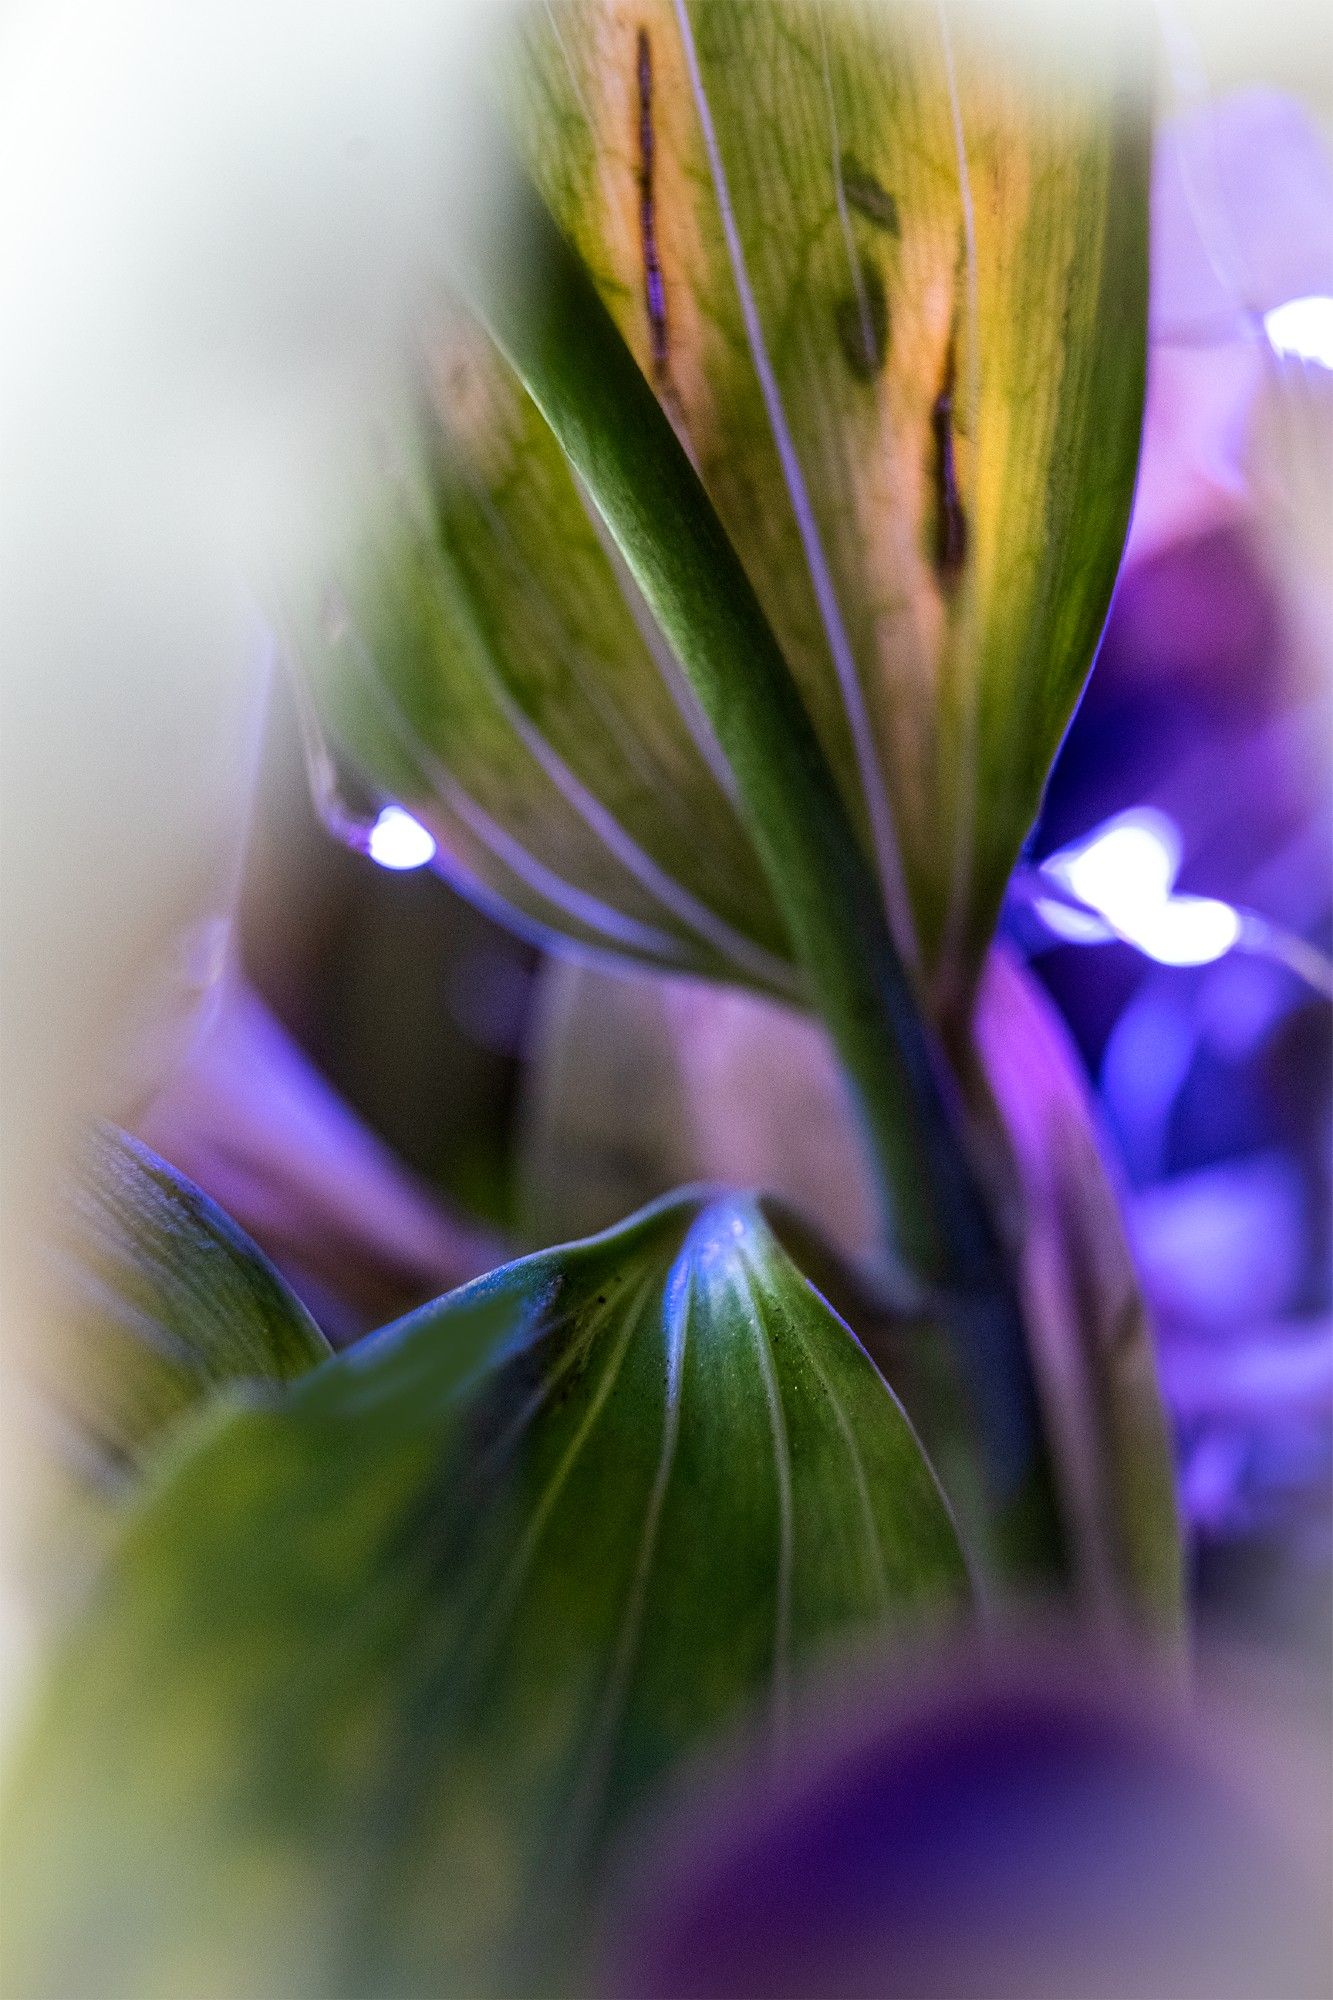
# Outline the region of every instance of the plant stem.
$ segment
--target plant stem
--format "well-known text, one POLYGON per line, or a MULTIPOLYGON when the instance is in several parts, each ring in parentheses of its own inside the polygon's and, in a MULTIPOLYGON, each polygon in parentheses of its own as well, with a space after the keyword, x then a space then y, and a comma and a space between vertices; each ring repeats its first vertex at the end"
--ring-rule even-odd
POLYGON ((787 664, 746 573, 687 456, 581 263, 535 198, 523 209, 518 243, 475 259, 481 313, 590 494, 687 675, 734 771, 747 824, 807 980, 854 1090, 894 1250, 943 1299, 986 1452, 990 1488, 1002 1516, 1017 1511, 1040 1570, 1059 1566, 1061 1547, 1049 1461, 1014 1277, 965 1143, 954 1081, 895 946, 877 883, 787 664))

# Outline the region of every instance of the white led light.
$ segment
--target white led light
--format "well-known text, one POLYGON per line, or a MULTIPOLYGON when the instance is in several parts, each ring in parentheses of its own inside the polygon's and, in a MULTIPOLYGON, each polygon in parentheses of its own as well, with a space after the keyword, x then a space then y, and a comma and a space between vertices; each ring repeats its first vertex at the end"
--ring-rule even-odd
POLYGON ((1036 905, 1051 930, 1072 942, 1095 943, 1116 935, 1163 965, 1188 966, 1210 963, 1230 950, 1240 938, 1241 920, 1229 904, 1210 898, 1172 894, 1182 852, 1179 831, 1166 815, 1149 808, 1137 808, 1115 817, 1077 847, 1066 849, 1043 864, 1043 872, 1066 889, 1084 908, 1078 911, 1042 898, 1036 905))
POLYGON ((436 843, 429 831, 404 810, 396 806, 387 806, 380 813, 367 837, 367 852, 377 864, 389 870, 404 871, 416 869, 430 863, 436 852, 436 843))
POLYGON ((1123 936, 1156 961, 1167 966, 1192 966, 1210 963, 1224 956, 1237 942, 1241 927, 1238 913, 1225 902, 1210 898, 1180 896, 1167 899, 1158 910, 1141 912, 1133 929, 1117 926, 1123 936))
POLYGON ((1127 930, 1144 910, 1157 910, 1169 896, 1180 861, 1180 839, 1172 822, 1164 815, 1145 808, 1118 815, 1079 847, 1050 863, 1050 871, 1084 904, 1103 915, 1116 930, 1127 930))
POLYGON ((1317 363, 1333 371, 1333 296, 1309 295, 1284 302, 1264 314, 1264 327, 1272 346, 1282 354, 1317 363))

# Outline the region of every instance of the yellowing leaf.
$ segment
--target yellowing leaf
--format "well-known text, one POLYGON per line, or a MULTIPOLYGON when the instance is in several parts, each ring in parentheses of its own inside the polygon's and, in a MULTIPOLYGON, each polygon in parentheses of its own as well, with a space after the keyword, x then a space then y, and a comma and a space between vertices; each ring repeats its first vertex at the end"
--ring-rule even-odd
MULTIPOLYGON (((513 124, 539 186, 689 451, 779 643, 879 882, 903 957, 924 962, 941 1008, 965 996, 1098 637, 1119 556, 1136 464, 1145 349, 1147 128, 1130 39, 1111 32, 1079 78, 1044 76, 958 0, 834 6, 823 0, 555 0, 526 11, 504 70, 513 124)), ((379 785, 403 793, 466 872, 517 915, 602 948, 791 993, 793 948, 732 796, 734 783, 689 686, 689 635, 665 638, 543 420, 484 335, 463 317, 429 337, 420 408, 403 429, 374 531, 306 632, 332 733, 379 785)))

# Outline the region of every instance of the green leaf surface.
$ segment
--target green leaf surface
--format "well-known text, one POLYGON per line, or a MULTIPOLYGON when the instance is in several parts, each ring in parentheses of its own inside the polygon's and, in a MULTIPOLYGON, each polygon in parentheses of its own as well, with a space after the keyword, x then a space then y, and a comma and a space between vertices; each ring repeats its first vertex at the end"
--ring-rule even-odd
POLYGON ((576 1981, 605 1857, 624 1822, 688 1753, 731 1720, 747 1715, 781 1758, 789 1696, 805 1669, 835 1644, 905 1632, 967 1611, 971 1590, 956 1533, 914 1432, 863 1350, 790 1262, 749 1200, 690 1195, 665 1202, 605 1236, 509 1265, 331 1361, 271 1409, 246 1408, 215 1424, 158 1484, 132 1524, 92 1613, 61 1656, 9 1783, 8 1991, 129 1996, 546 1992, 576 1981))
MULTIPOLYGON (((966 1370, 986 1404, 996 1485, 1022 1498, 1044 1564, 1059 1567, 1048 1468, 1014 1289, 961 1138, 950 1082, 923 1022, 910 967, 921 955, 939 1015, 958 1025, 1008 871, 1088 661, 1118 558, 1137 450, 1144 339, 1146 126, 1121 48, 1048 88, 970 26, 954 36, 951 10, 755 7, 733 0, 635 11, 595 1, 536 10, 509 71, 514 122, 557 228, 539 211, 469 274, 475 304, 523 388, 475 328, 448 339, 432 370, 428 422, 392 456, 403 501, 384 512, 380 552, 351 566, 356 600, 337 593, 306 624, 316 682, 336 734, 388 783, 429 819, 437 798, 471 826, 471 871, 510 901, 516 871, 532 860, 578 915, 568 934, 607 943, 628 914, 641 955, 676 965, 608 883, 564 874, 566 806, 588 833, 599 815, 590 761, 635 741, 645 659, 659 696, 667 647, 723 752, 735 803, 806 998, 824 1015, 860 1104, 891 1238, 915 1270, 951 1291, 966 1370), (613 730, 583 706, 556 759, 519 684, 545 655, 532 624, 521 660, 494 639, 506 616, 482 600, 526 577, 546 606, 574 505, 604 522, 603 577, 643 643, 639 667, 620 680, 613 730), (848 374, 828 318, 828 269, 814 255, 818 209, 847 263, 846 177, 863 222, 905 250, 904 297, 924 285, 935 329, 893 346, 896 289, 885 288, 884 335, 902 362, 848 374), (483 724, 508 804, 451 789, 450 760, 483 724), (434 571, 425 626, 392 576, 400 547, 434 571), (808 139, 835 130, 848 77, 871 107, 833 160, 808 139), (901 825, 916 739, 927 740, 918 859, 901 825), (560 508, 531 507, 551 451, 543 421, 568 459, 560 508), (748 210, 729 145, 759 115, 748 210), (513 510, 527 509, 523 564, 496 560, 513 510), (486 698, 467 712, 446 686, 469 659, 486 698), (535 763, 565 803, 552 820, 523 774, 535 763), (456 617, 468 542, 467 513, 488 523, 456 617), (696 301, 683 338, 669 341, 672 290, 696 301), (503 836, 507 886, 477 858, 503 836), (782 251, 786 262, 762 285, 751 266, 782 251), (397 679, 431 728, 405 717, 397 679), (540 440, 535 460, 512 448, 518 433, 540 440), (983 783, 982 747, 1002 774, 983 783), (726 130, 711 107, 730 90, 726 130)), ((642 761, 602 828, 604 853, 675 880, 668 848, 622 842, 640 800, 667 798, 642 761)), ((553 667, 546 704, 599 680, 577 645, 553 667)), ((740 978, 736 953, 684 951, 687 967, 740 978)), ((680 739, 715 785, 725 783, 678 703, 680 739)), ((671 802, 695 836, 714 816, 688 791, 671 802)), ((756 908, 746 938, 775 957, 773 923, 756 908)), ((590 570, 576 587, 582 605, 598 602, 590 570)), ((456 825, 434 824, 457 856, 456 825)))
MULTIPOLYGON (((784 1240, 813 1276, 812 1234, 836 1250, 817 1280, 855 1328, 914 1419, 978 1562, 986 1561, 988 1522, 974 1414, 950 1373, 939 1305, 911 1297, 877 1257, 871 1191, 829 1041, 814 1021, 759 997, 686 980, 613 975, 593 966, 552 963, 542 976, 523 1121, 525 1224, 536 1237, 585 1230, 685 1179, 743 1179, 782 1203, 784 1240), (787 1216, 804 1218, 807 1239, 797 1251, 787 1216)), ((1007 1217, 1078 1601, 1094 1622, 1175 1643, 1183 1627, 1185 1592, 1170 1437, 1157 1375, 1153 1332, 1128 1245, 1113 1171, 1114 1149, 1103 1142, 1078 1053, 1034 975, 997 947, 979 986, 969 1098, 978 1153, 989 1160, 993 1205, 1007 1217)))
POLYGON ((958 1362, 982 1415, 981 1433, 1006 1540, 1047 1580, 1063 1572, 1065 1557, 1017 1291, 974 1161, 969 1157, 956 1090, 893 935, 889 916, 773 633, 682 447, 579 264, 538 206, 523 218, 530 255, 520 274, 492 272, 481 293, 488 319, 601 510, 662 629, 680 644, 688 675, 727 753, 765 870, 853 1090, 876 1173, 886 1237, 915 1274, 945 1291, 958 1362))
POLYGON ((558 0, 530 10, 524 60, 515 66, 516 115, 541 190, 683 437, 760 598, 880 875, 905 957, 916 941, 947 992, 974 973, 1101 628, 1123 540, 1137 460, 1146 345, 1148 104, 1131 7, 1122 21, 1088 22, 1079 74, 1054 73, 1035 42, 960 0, 647 0, 558 0))
POLYGON ((309 1315, 262 1253, 207 1196, 136 1140, 108 1126, 92 1131, 70 1186, 56 1249, 61 1306, 50 1351, 34 1357, 44 1391, 78 1443, 77 1463, 115 1484, 141 1469, 166 1434, 192 1406, 225 1385, 243 1381, 286 1382, 327 1358, 330 1347, 309 1315))
POLYGON ((336 760, 353 768, 354 779, 402 799, 432 831, 462 879, 520 930, 567 938, 593 949, 790 993, 800 990, 783 927, 735 807, 734 782, 687 681, 546 424, 488 338, 461 314, 441 315, 424 360, 425 399, 384 422, 394 442, 352 509, 361 519, 329 589, 291 600, 290 627, 336 760))
MULTIPOLYGON (((961 0, 837 5, 800 0, 560 0, 525 9, 503 68, 512 124, 539 187, 689 453, 796 681, 909 963, 919 954, 943 1007, 965 995, 1097 639, 1120 552, 1136 463, 1145 347, 1147 122, 1130 34, 1091 38, 1080 74, 1049 76, 961 0)), ((738 808, 735 743, 695 699, 690 614, 665 627, 599 519, 603 496, 585 487, 489 339, 463 315, 442 316, 426 344, 420 398, 396 430, 362 544, 300 624, 330 734, 362 771, 429 821, 463 871, 523 921, 658 964, 801 994, 789 913, 754 854, 755 816, 738 808)))

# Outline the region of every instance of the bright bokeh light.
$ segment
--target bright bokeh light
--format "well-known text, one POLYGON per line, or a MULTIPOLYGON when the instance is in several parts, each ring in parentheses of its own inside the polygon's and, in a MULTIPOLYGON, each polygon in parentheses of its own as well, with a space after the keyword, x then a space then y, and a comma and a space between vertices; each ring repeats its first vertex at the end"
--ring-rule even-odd
POLYGON ((1050 872, 1063 882, 1079 900, 1106 917, 1112 927, 1122 931, 1146 910, 1156 910, 1169 898, 1180 861, 1180 840, 1174 824, 1163 814, 1147 809, 1138 809, 1118 816, 1096 832, 1087 842, 1049 864, 1050 872))
POLYGON ((1272 309, 1264 315, 1264 327, 1272 346, 1281 354, 1315 362, 1333 371, 1333 296, 1310 295, 1290 300, 1272 309))
POLYGON ((1240 934, 1240 920, 1235 910, 1221 900, 1197 897, 1171 897, 1155 911, 1144 909, 1133 930, 1118 925, 1119 933, 1156 961, 1167 966, 1191 966, 1211 963, 1225 955, 1236 943, 1240 934))
POLYGON ((1178 829, 1166 815, 1149 808, 1137 808, 1113 818, 1077 847, 1064 850, 1043 864, 1043 872, 1085 907, 1079 910, 1043 898, 1037 907, 1052 932, 1072 942, 1094 943, 1118 936, 1160 963, 1173 966, 1202 965, 1220 958, 1236 944, 1242 930, 1239 915, 1227 904, 1212 898, 1173 895, 1172 890, 1182 855, 1178 829))
POLYGON ((414 870, 429 863, 436 853, 436 842, 427 829, 400 807, 390 805, 381 811, 367 837, 367 850, 372 860, 382 867, 396 871, 414 870))

